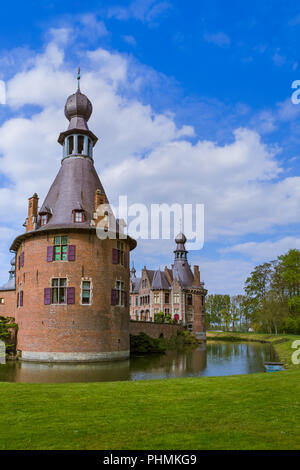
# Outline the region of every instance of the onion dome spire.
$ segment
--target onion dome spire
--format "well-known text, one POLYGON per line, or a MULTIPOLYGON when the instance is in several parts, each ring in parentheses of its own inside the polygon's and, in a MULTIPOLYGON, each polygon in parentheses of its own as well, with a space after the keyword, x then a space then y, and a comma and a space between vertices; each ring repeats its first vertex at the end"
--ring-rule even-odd
POLYGON ((81 77, 80 72, 80 67, 78 67, 77 79, 78 83, 78 88, 80 91, 80 81, 81 77))
POLYGON ((66 117, 69 121, 68 129, 59 135, 58 141, 63 147, 63 159, 72 156, 83 156, 92 158, 93 154, 93 149, 98 139, 90 130, 87 123, 91 116, 93 109, 92 103, 91 102, 86 95, 81 92, 80 87, 81 74, 79 67, 77 76, 78 86, 77 91, 68 97, 65 105, 64 112, 66 117))
POLYGON ((178 260, 186 260, 188 251, 185 248, 185 244, 187 240, 185 235, 181 232, 176 236, 175 240, 176 244, 176 249, 174 250, 175 256, 175 261, 178 260))
POLYGON ((130 276, 131 278, 135 278, 136 276, 136 270, 134 266, 135 265, 133 265, 130 271, 130 276))

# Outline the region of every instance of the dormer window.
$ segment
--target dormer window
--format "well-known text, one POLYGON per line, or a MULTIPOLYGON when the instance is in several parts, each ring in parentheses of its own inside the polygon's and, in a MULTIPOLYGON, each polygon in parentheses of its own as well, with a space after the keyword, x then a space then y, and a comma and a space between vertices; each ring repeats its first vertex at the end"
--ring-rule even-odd
POLYGON ((84 222, 84 211, 82 210, 77 210, 73 211, 73 221, 76 223, 80 223, 84 222))
POLYGON ((43 226, 47 224, 48 220, 48 214, 41 214, 40 217, 40 225, 43 226))

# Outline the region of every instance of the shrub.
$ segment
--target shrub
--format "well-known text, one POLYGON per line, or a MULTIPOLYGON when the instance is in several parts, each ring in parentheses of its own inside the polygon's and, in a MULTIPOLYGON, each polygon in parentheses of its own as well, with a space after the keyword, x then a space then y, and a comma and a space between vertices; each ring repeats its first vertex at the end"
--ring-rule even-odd
POLYGON ((160 354, 165 353, 166 347, 163 338, 159 339, 152 338, 142 332, 138 335, 130 335, 130 355, 149 354, 160 354))

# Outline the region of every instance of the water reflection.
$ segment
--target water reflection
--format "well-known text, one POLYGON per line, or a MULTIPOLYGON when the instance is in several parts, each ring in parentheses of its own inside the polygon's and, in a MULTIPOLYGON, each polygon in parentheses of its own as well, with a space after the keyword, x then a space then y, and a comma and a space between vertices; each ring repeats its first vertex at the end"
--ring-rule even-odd
POLYGON ((4 342, 0 340, 0 364, 5 364, 6 360, 6 347, 4 342))
POLYGON ((199 376, 216 376, 238 374, 245 374, 264 371, 263 362, 268 361, 276 361, 277 357, 272 346, 268 344, 251 343, 210 342, 206 345, 199 345, 195 350, 179 351, 168 351, 165 355, 137 357, 129 360, 109 363, 71 364, 42 364, 15 362, 9 362, 4 365, 0 365, 0 381, 15 382, 48 383, 81 382, 115 381, 152 379, 199 376))

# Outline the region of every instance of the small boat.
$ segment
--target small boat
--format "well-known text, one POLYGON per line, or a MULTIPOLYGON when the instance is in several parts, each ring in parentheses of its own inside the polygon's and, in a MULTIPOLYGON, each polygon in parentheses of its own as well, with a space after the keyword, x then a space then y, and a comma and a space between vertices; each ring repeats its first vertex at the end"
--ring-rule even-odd
POLYGON ((275 372, 285 370, 284 364, 280 362, 265 362, 264 365, 266 372, 275 372))

